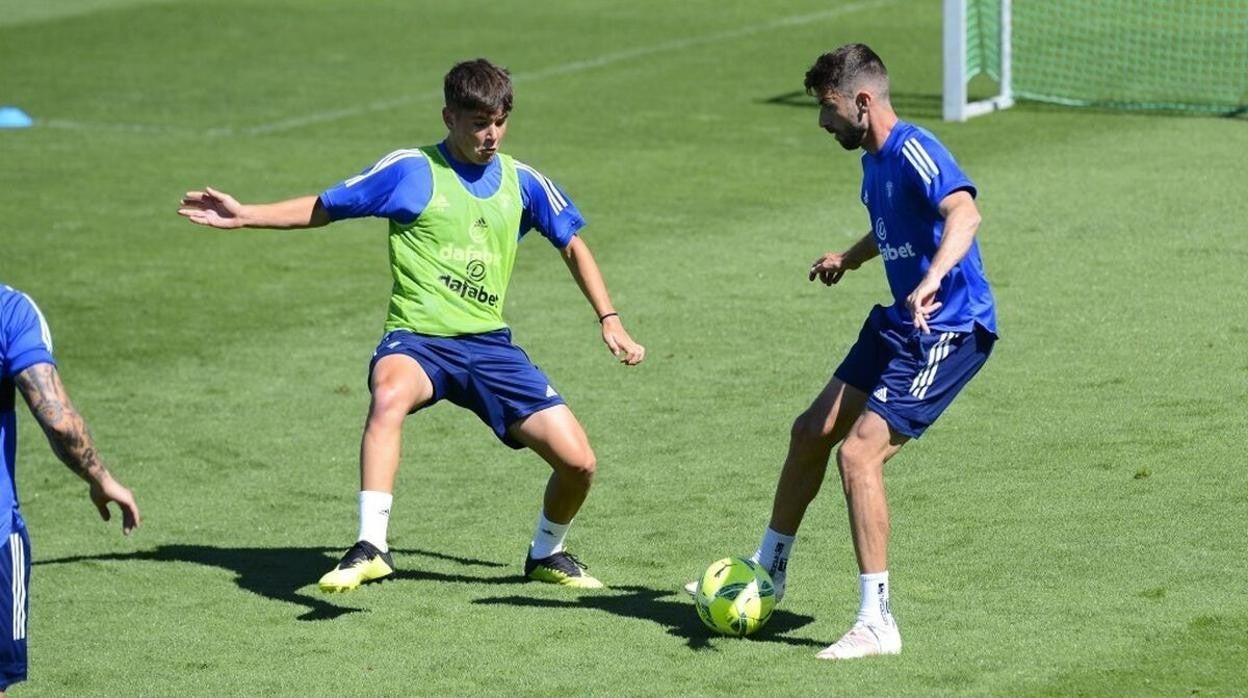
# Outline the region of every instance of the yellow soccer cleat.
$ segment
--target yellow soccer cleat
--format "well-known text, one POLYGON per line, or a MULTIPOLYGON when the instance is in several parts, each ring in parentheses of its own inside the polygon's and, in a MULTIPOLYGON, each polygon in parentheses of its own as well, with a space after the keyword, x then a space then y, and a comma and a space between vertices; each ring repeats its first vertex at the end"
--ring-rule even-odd
POLYGON ((559 551, 548 557, 534 560, 531 556, 526 557, 525 568, 525 576, 534 580, 582 589, 600 589, 605 587, 602 582, 586 573, 587 567, 567 551, 559 551))
POLYGON ((346 553, 339 564, 319 580, 320 591, 329 593, 350 591, 358 587, 363 583, 381 579, 391 575, 395 571, 391 554, 387 552, 382 552, 371 543, 361 540, 354 544, 346 553))

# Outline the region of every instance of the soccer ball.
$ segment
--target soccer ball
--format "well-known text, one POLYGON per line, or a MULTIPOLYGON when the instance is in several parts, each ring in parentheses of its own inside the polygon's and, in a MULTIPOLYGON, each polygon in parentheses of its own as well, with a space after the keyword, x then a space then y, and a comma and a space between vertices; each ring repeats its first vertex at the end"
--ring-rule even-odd
POLYGON ((776 603, 774 585, 767 571, 754 561, 741 558, 724 558, 711 564, 700 578, 694 598, 697 613, 706 626, 722 634, 744 636, 754 632, 763 626, 771 616, 776 603))

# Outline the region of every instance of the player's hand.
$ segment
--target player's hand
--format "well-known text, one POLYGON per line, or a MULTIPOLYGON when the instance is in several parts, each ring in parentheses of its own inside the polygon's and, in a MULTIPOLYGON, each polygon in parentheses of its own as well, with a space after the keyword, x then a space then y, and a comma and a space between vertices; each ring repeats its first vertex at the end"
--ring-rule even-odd
POLYGON ((239 228, 244 225, 241 215, 243 207, 238 201, 228 194, 206 187, 204 191, 187 192, 181 202, 177 213, 197 224, 216 228, 229 229, 239 228))
POLYGON ((828 252, 811 264, 808 279, 813 282, 817 277, 825 285, 829 286, 838 282, 846 271, 857 269, 859 264, 851 259, 845 253, 828 252))
POLYGON ((645 358, 645 347, 634 341, 624 328, 618 316, 614 315, 603 320, 602 325, 602 339, 607 346, 620 362, 630 366, 640 364, 645 358))
POLYGON ((913 318, 913 324, 924 334, 930 334, 930 329, 927 321, 943 304, 935 299, 940 283, 939 279, 932 279, 925 277, 906 299, 906 305, 913 318))
POLYGON ((122 526, 123 534, 128 535, 140 524, 141 518, 140 513, 132 493, 113 478, 111 474, 105 473, 101 479, 91 481, 89 495, 98 510, 101 517, 104 521, 111 521, 111 513, 107 505, 112 501, 117 504, 122 514, 122 526))

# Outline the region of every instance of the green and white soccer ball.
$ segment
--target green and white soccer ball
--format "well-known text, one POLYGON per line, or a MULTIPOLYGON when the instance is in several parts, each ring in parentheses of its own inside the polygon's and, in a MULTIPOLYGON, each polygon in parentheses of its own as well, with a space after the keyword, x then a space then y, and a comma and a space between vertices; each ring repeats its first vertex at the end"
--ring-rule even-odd
POLYGON ((774 585, 767 571, 757 563, 744 558, 724 558, 711 564, 700 578, 694 598, 697 613, 706 626, 720 633, 737 636, 749 635, 763 626, 771 616, 776 604, 774 585))

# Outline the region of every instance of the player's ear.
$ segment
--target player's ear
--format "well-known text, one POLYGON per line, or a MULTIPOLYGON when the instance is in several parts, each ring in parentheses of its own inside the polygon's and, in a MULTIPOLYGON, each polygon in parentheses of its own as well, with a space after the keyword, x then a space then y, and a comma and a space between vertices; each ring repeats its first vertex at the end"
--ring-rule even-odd
POLYGON ((444 106, 442 113, 444 124, 448 129, 452 129, 454 124, 454 111, 448 106, 444 106))

